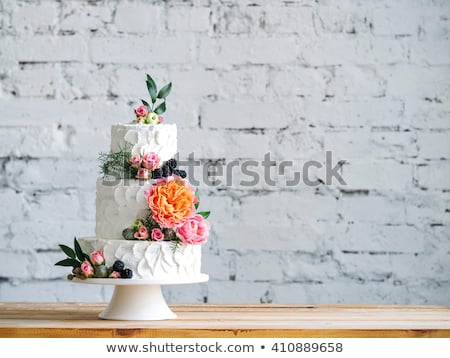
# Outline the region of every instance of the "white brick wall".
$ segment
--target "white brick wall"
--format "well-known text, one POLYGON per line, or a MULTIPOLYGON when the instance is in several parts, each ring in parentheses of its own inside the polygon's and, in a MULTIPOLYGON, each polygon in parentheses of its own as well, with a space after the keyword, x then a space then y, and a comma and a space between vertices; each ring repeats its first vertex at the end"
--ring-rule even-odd
MULTIPOLYGON (((98 153, 108 149, 110 125, 132 119, 132 106, 147 95, 143 75, 151 72, 159 83, 174 81, 173 91, 168 100, 167 122, 178 123, 181 158, 192 152, 202 161, 262 160, 269 151, 273 160, 294 160, 296 170, 309 159, 325 162, 325 150, 332 150, 334 164, 342 160, 341 173, 348 184, 286 187, 284 177, 274 177, 276 186, 261 182, 252 187, 242 186, 240 179, 250 179, 235 169, 232 186, 202 187, 202 207, 211 209, 212 236, 204 248, 203 269, 212 278, 208 283, 164 288, 169 301, 212 302, 343 303, 425 303, 450 305, 450 85, 450 2, 429 0, 375 1, 253 1, 177 0, 161 1, 3 0, 0 6, 0 301, 107 301, 111 294, 110 287, 89 287, 65 281, 67 269, 52 266, 59 257, 58 243, 71 244, 74 236, 93 236, 95 223, 95 185, 98 153)), ((317 178, 326 179, 324 169, 311 171, 317 178)), ((286 178, 293 178, 293 168, 286 168, 286 178)))

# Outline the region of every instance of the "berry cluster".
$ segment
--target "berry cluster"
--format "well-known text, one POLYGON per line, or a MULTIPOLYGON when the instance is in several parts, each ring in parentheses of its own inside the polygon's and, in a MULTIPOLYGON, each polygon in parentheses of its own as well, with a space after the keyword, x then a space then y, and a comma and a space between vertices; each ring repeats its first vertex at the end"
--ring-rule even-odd
POLYGON ((132 270, 128 268, 125 268, 125 266, 123 262, 119 260, 116 260, 113 265, 112 267, 112 271, 109 276, 110 277, 128 279, 132 279, 133 274, 132 270), (118 273, 118 277, 117 276, 118 273))
MULTIPOLYGON (((94 274, 90 277, 99 278, 115 278, 132 279, 133 273, 131 269, 125 267, 124 263, 120 260, 116 260, 113 265, 114 266, 108 267, 105 265, 99 265, 93 266, 94 274)), ((72 269, 72 273, 67 276, 67 280, 71 280, 75 278, 79 279, 84 280, 88 278, 83 272, 81 267, 75 267, 72 269)))
POLYGON ((186 171, 177 169, 177 163, 176 159, 171 159, 167 161, 160 167, 152 171, 152 179, 156 179, 167 178, 167 177, 172 175, 176 175, 184 179, 187 176, 186 171))

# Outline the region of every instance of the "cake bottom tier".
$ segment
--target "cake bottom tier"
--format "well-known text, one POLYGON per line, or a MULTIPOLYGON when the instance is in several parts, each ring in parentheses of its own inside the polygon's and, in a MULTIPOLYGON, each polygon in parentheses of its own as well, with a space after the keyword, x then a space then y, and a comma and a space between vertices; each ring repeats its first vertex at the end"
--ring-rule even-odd
POLYGON ((193 277, 199 276, 201 271, 201 245, 188 245, 180 243, 175 246, 175 242, 165 241, 158 242, 152 241, 116 240, 110 240, 98 238, 80 238, 78 241, 83 252, 89 254, 94 251, 98 250, 102 250, 106 261, 106 266, 112 266, 116 260, 120 260, 124 262, 125 266, 133 271, 133 279, 167 279, 193 277))

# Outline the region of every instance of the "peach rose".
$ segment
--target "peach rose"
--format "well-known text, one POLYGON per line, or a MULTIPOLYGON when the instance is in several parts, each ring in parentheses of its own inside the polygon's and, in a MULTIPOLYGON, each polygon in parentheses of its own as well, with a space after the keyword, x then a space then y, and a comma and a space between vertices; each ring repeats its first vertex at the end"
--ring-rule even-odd
POLYGON ((187 219, 178 229, 177 235, 183 243, 193 245, 202 244, 206 242, 209 235, 210 226, 208 222, 200 215, 197 214, 187 219))
POLYGON ((176 179, 172 178, 168 180, 160 180, 155 184, 152 187, 148 194, 147 201, 153 217, 162 228, 172 228, 181 224, 190 216, 194 210, 194 205, 196 198, 193 190, 187 182, 181 179, 176 179))

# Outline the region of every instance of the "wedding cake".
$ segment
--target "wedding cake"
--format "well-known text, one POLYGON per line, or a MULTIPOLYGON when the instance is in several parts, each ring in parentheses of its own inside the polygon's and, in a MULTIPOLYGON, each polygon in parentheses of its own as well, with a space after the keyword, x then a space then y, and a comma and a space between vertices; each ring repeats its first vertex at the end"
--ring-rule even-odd
POLYGON ((110 151, 100 154, 101 174, 96 183, 96 220, 95 237, 74 239, 74 248, 64 245, 59 246, 68 257, 56 263, 56 265, 73 267, 72 273, 68 275, 68 279, 105 278, 160 279, 189 278, 199 276, 201 268, 201 245, 207 241, 210 228, 208 221, 209 211, 199 211, 199 195, 186 178, 186 172, 178 168, 177 157, 177 125, 163 123, 164 119, 161 115, 166 109, 166 99, 171 90, 172 84, 167 84, 159 90, 151 76, 147 75, 146 81, 151 101, 142 100, 142 104, 135 109, 135 117, 131 122, 112 125, 110 151))

